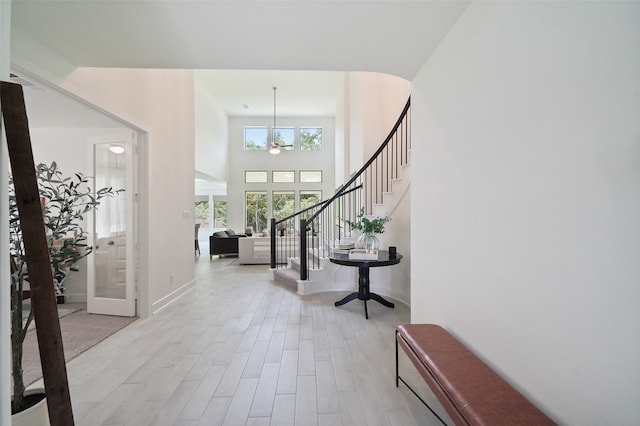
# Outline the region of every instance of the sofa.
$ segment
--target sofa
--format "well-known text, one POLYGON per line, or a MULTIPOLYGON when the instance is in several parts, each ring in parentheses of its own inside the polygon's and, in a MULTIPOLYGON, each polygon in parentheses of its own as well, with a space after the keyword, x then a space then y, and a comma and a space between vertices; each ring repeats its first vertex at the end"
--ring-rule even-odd
POLYGON ((221 257, 227 255, 238 255, 239 251, 238 244, 239 239, 247 236, 243 234, 238 234, 230 228, 224 231, 217 231, 209 237, 209 242, 210 260, 215 254, 221 257))
MULTIPOLYGON (((239 253, 239 264, 270 264, 271 237, 251 237, 242 239, 238 241, 239 253)), ((277 236, 276 241, 276 264, 286 264, 289 257, 298 256, 299 241, 295 238, 287 238, 283 239, 277 236)), ((317 237, 313 240, 309 236, 308 243, 308 247, 312 247, 317 246, 317 237)))

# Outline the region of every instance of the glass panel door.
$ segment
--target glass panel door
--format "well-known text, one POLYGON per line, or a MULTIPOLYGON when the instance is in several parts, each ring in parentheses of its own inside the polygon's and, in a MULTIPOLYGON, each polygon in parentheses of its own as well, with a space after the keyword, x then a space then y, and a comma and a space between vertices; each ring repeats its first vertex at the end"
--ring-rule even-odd
POLYGON ((98 208, 93 211, 91 223, 91 244, 94 248, 93 254, 88 257, 89 275, 88 273, 87 307, 88 313, 128 316, 135 316, 134 250, 133 207, 133 195, 135 191, 133 185, 133 136, 125 138, 120 138, 106 142, 94 142, 92 146, 92 174, 95 178, 93 190, 111 186, 114 190, 125 189, 114 197, 106 197, 102 199, 98 208))

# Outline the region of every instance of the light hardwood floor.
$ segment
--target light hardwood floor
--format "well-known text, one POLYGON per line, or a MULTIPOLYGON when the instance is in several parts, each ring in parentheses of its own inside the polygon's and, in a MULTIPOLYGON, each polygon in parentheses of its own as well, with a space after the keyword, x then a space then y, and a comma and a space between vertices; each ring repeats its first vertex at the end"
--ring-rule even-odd
MULTIPOLYGON (((395 360, 394 331, 396 324, 410 322, 409 307, 398 303, 393 310, 374 302, 369 302, 369 320, 365 319, 361 300, 336 308, 333 303, 347 293, 339 292, 302 297, 268 279, 267 265, 235 266, 232 258, 220 259, 201 256, 195 264, 197 286, 153 317, 135 322, 68 363, 68 371, 76 425, 434 425, 440 424, 405 386, 395 387, 395 360)), ((435 400, 401 350, 401 375, 430 402, 435 400)))

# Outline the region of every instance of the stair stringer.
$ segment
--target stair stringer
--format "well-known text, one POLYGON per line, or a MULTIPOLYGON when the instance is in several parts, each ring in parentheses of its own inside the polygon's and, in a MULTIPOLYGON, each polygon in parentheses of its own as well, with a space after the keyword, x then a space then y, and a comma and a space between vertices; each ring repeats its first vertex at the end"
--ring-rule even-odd
POLYGON ((320 260, 320 268, 309 270, 308 281, 298 280, 298 294, 303 295, 325 292, 344 291, 354 291, 354 287, 357 291, 357 268, 342 266, 331 263, 326 257, 320 260))

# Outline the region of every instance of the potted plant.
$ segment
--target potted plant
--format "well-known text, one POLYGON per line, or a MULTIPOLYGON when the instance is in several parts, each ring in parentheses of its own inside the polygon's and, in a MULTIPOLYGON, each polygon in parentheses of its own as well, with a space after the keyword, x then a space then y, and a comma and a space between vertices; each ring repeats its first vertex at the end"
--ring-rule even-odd
MULTIPOLYGON (((72 177, 64 177, 53 161, 50 165, 40 163, 36 167, 36 172, 47 238, 50 261, 54 280, 54 286, 57 296, 64 296, 64 281, 70 271, 78 271, 77 262, 91 253, 93 249, 86 244, 88 233, 81 227, 85 214, 96 208, 104 197, 111 197, 122 191, 111 188, 103 188, 94 193, 88 185, 90 179, 81 173, 77 173, 72 177)), ((21 229, 12 177, 9 176, 9 194, 11 294, 11 331, 13 388, 12 405, 12 414, 18 413, 29 407, 35 399, 43 399, 45 395, 26 398, 22 366, 23 342, 33 318, 33 310, 23 321, 23 298, 25 294, 25 283, 29 281, 21 229)))
POLYGON ((344 220, 352 229, 356 229, 361 231, 362 235, 357 238, 355 243, 355 247, 360 249, 377 250, 379 247, 379 242, 375 234, 379 234, 384 232, 384 225, 391 220, 388 216, 381 218, 380 217, 370 218, 366 216, 364 207, 362 207, 356 217, 356 221, 344 220))

